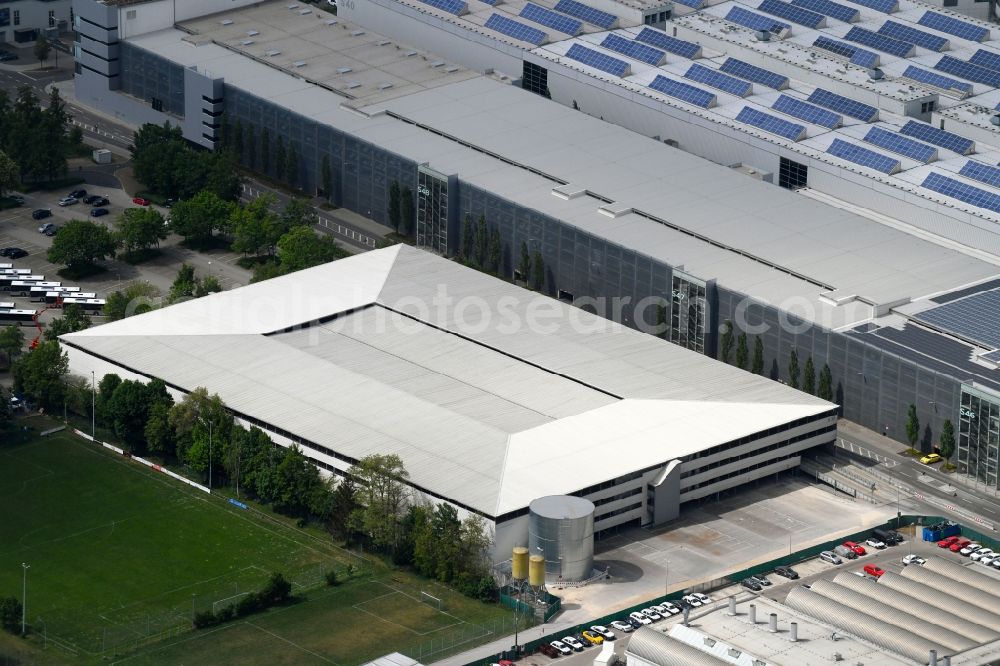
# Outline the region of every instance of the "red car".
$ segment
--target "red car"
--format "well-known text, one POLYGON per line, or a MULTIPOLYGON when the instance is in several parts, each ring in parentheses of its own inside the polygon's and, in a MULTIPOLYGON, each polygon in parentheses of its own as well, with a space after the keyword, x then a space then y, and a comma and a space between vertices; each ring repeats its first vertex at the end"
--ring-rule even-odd
POLYGON ((950 536, 937 542, 938 548, 949 548, 956 542, 960 540, 960 536, 950 536))
POLYGON ((971 540, 965 539, 960 539, 952 544, 949 549, 953 552, 959 552, 963 548, 972 543, 971 540))
POLYGON ((866 551, 864 547, 861 546, 855 542, 851 541, 847 541, 843 543, 843 546, 849 548, 859 556, 863 556, 866 555, 866 551))
POLYGON ((142 197, 134 197, 132 200, 133 203, 142 206, 149 206, 151 201, 142 197))
POLYGON ((539 651, 546 656, 554 659, 562 655, 561 653, 548 643, 545 643, 540 646, 539 651))
POLYGON ((882 576, 885 572, 883 569, 873 564, 868 564, 863 567, 864 572, 867 574, 877 578, 882 576))

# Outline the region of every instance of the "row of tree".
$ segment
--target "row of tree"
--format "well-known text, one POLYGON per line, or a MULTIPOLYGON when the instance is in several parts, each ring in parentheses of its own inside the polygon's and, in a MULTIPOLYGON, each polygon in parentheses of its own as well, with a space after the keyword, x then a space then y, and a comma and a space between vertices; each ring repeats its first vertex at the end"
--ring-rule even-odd
MULTIPOLYGON (((499 229, 488 227, 485 215, 481 215, 474 225, 471 215, 467 214, 463 220, 458 257, 459 261, 468 266, 501 277, 503 272, 503 244, 499 229)), ((530 253, 527 242, 522 242, 519 259, 515 271, 515 278, 534 290, 541 290, 545 283, 545 266, 541 252, 530 253)))
MULTIPOLYGON (((250 123, 244 124, 240 118, 234 123, 224 120, 221 127, 220 144, 223 150, 231 153, 241 163, 245 165, 251 170, 283 182, 296 189, 301 188, 301 158, 293 141, 286 143, 282 136, 272 137, 269 128, 261 129, 250 123)), ((321 168, 320 187, 327 197, 332 196, 332 174, 328 155, 324 155, 321 168)))
POLYGON ((49 96, 47 108, 42 108, 38 97, 30 86, 25 85, 18 88, 16 97, 12 102, 5 91, 0 91, 0 195, 4 190, 16 188, 19 182, 49 180, 66 175, 67 155, 83 142, 80 128, 71 125, 71 119, 57 89, 53 87, 49 96))
POLYGON ((248 616, 276 606, 288 603, 292 597, 292 584, 280 573, 273 573, 262 590, 245 594, 238 602, 222 607, 218 612, 206 611, 195 614, 193 618, 193 627, 198 629, 211 627, 234 619, 248 616))
POLYGON ((194 148, 183 138, 181 128, 167 122, 163 125, 145 124, 135 133, 131 149, 134 176, 154 193, 163 197, 178 200, 191 198, 200 191, 206 191, 225 201, 236 201, 240 193, 240 178, 236 157, 230 152, 225 150, 212 152, 194 148))
POLYGON ((415 205, 412 191, 409 186, 400 186, 399 182, 394 180, 389 186, 387 211, 389 223, 396 233, 405 236, 411 236, 415 231, 415 205))

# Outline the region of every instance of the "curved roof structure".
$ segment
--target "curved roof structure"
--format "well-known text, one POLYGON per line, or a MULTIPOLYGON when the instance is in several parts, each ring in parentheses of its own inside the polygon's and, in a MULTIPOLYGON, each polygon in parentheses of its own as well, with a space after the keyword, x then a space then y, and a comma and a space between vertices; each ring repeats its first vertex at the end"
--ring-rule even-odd
POLYGON ((978 587, 960 582, 944 575, 931 571, 920 566, 908 566, 901 572, 902 576, 956 597, 966 602, 993 613, 1000 613, 1000 599, 978 587))
POLYGON ((887 571, 879 579, 878 585, 884 586, 914 598, 923 599, 927 603, 944 611, 996 631, 1000 632, 1000 615, 988 612, 966 602, 960 598, 927 586, 891 571, 887 571))
POLYGON ((926 598, 915 597, 876 582, 868 578, 863 578, 848 572, 842 572, 835 577, 833 582, 860 595, 874 599, 896 608, 905 608, 907 612, 925 622, 938 626, 969 638, 980 644, 1000 639, 1000 633, 948 612, 942 612, 939 608, 928 602, 926 598))
MULTIPOLYGON (((927 621, 872 597, 858 594, 853 590, 828 580, 820 579, 811 584, 811 591, 868 615, 872 618, 873 622, 885 622, 917 635, 924 633, 928 625, 927 621)), ((933 640, 954 651, 960 651, 977 646, 978 642, 938 625, 933 632, 933 640)), ((855 578, 861 578, 850 574, 855 578)))
POLYGON ((629 657, 634 656, 643 661, 660 666, 723 666, 725 662, 707 653, 676 640, 661 632, 649 627, 642 627, 635 631, 630 638, 626 653, 629 657))
POLYGON ((975 570, 978 565, 972 564, 964 566, 939 557, 929 557, 923 568, 941 575, 988 592, 995 596, 1000 597, 1000 580, 975 570))
POLYGON ((883 622, 864 613, 830 599, 801 586, 791 588, 784 603, 792 608, 809 615, 824 623, 834 625, 862 639, 920 663, 926 663, 930 650, 936 650, 940 657, 951 653, 944 646, 890 624, 883 622))

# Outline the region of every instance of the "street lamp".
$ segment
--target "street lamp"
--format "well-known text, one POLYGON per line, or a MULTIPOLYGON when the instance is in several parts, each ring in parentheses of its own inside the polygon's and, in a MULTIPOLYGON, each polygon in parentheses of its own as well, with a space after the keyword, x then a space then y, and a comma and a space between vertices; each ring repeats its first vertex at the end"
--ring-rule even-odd
POLYGON ((22 595, 22 629, 21 633, 22 637, 25 635, 26 621, 26 609, 27 605, 26 596, 26 580, 27 570, 30 569, 30 564, 22 563, 23 574, 22 595))
POLYGON ((213 448, 213 425, 211 419, 206 420, 203 416, 199 416, 199 420, 208 426, 209 434, 209 470, 208 481, 209 493, 212 489, 212 470, 213 448))
POLYGON ((96 439, 96 394, 95 373, 92 369, 92 427, 92 439, 96 439))

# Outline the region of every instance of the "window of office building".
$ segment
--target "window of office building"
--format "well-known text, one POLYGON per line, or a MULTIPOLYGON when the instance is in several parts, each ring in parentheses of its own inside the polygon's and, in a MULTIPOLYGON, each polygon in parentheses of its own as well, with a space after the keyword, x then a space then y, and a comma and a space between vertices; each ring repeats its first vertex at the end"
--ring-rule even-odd
POLYGON ((959 436, 957 444, 958 472, 973 477, 977 483, 981 482, 992 488, 998 488, 998 457, 1000 457, 1000 397, 963 385, 960 412, 959 436))
POLYGON ((523 61, 522 84, 522 88, 529 91, 547 98, 550 98, 547 81, 547 69, 531 62, 523 61))
POLYGON ((418 247, 426 247, 443 254, 448 253, 449 195, 449 177, 421 165, 418 169, 416 237, 418 247))
POLYGON ((20 11, 18 10, 14 10, 13 13, 13 25, 16 26, 20 25, 20 11))
POLYGON ((808 170, 807 166, 782 157, 779 164, 779 185, 784 188, 795 189, 807 186, 808 170))
POLYGON ((53 27, 56 25, 55 16, 55 11, 53 10, 49 10, 48 13, 48 23, 49 27, 53 27))
POLYGON ((705 345, 705 334, 708 312, 705 282, 679 272, 675 270, 672 281, 671 316, 670 341, 683 347, 704 353, 705 345))

